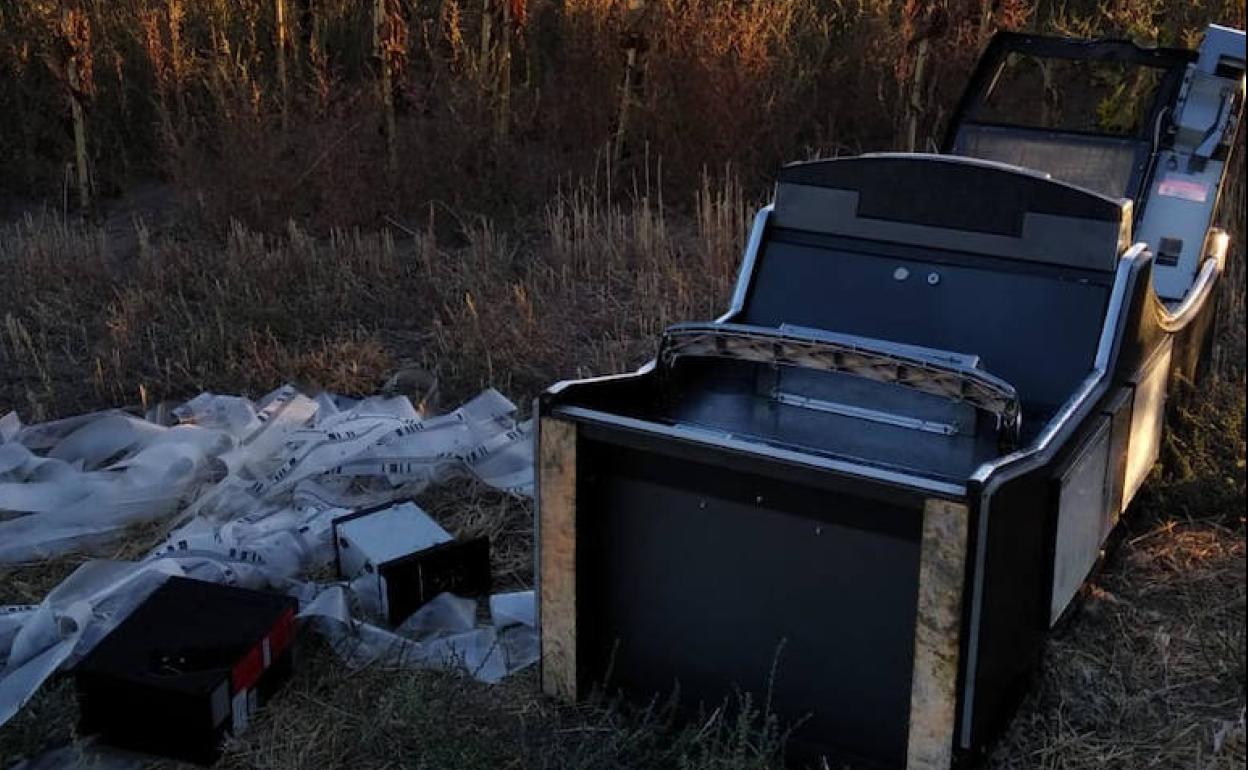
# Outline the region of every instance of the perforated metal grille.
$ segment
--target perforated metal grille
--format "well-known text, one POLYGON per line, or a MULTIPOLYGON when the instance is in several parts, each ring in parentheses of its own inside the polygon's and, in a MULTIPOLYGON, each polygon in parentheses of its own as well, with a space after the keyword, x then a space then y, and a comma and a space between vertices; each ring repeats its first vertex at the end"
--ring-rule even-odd
POLYGON ((959 137, 958 154, 1001 162, 1048 173, 1056 179, 1112 197, 1134 197, 1129 189, 1135 158, 1135 148, 1128 142, 1110 140, 1104 141, 1029 132, 966 126, 959 137))

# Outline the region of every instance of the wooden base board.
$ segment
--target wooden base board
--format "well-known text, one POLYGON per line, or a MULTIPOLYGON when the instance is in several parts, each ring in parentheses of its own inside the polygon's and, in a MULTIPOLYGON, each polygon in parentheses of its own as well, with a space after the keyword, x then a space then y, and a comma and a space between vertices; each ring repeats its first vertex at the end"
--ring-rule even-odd
POLYGON ((953 740, 956 716, 961 617, 967 547, 968 510, 965 504, 933 499, 926 501, 923 517, 917 613, 906 770, 948 770, 952 763, 953 740))
POLYGON ((539 421, 537 491, 541 649, 542 655, 542 689, 547 694, 573 701, 577 699, 576 616, 576 428, 574 423, 547 417, 539 421))
MULTIPOLYGON (((947 770, 951 766, 956 715, 960 636, 969 515, 966 504, 934 499, 925 503, 923 519, 906 770, 947 770)), ((539 422, 538 455, 538 515, 540 618, 542 659, 541 688, 546 694, 570 701, 578 698, 576 611, 576 480, 577 440, 575 423, 544 417, 539 422)))

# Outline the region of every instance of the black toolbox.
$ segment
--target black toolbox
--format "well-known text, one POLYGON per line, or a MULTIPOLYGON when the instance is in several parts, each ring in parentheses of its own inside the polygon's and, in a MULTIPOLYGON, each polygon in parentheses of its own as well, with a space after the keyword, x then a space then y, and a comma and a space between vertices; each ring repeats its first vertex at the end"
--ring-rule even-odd
POLYGON ((290 597, 172 576, 86 656, 74 670, 83 734, 98 734, 103 743, 202 764, 214 762, 226 735, 242 733, 254 713, 291 674, 297 601, 290 597))

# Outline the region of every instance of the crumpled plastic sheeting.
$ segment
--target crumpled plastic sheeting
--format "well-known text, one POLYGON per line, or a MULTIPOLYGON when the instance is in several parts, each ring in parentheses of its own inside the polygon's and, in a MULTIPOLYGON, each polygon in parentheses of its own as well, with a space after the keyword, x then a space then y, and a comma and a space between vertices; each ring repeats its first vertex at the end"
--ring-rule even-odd
MULTIPOLYGON (((537 632, 533 626, 513 623, 510 618, 494 616, 491 626, 477 627, 475 621, 477 601, 443 593, 418 610, 393 632, 381 627, 351 619, 349 597, 343 588, 336 586, 324 591, 301 610, 300 617, 307 619, 331 642, 336 653, 351 666, 360 667, 377 664, 465 671, 480 681, 494 684, 509 674, 535 663, 540 656, 537 632)), ((528 591, 529 602, 534 602, 533 592, 528 591)))
POLYGON ((0 608, 0 719, 0 726, 8 721, 43 682, 58 668, 71 665, 113 628, 170 575, 185 574, 177 564, 168 559, 143 564, 97 561, 86 563, 51 592, 39 606, 31 608, 0 608))
POLYGON ((414 494, 427 485, 466 473, 512 494, 532 494, 532 450, 528 426, 514 423, 514 405, 490 389, 450 414, 423 419, 404 397, 347 400, 324 394, 311 399, 287 385, 255 403, 238 397, 202 394, 172 411, 181 424, 170 427, 114 411, 23 427, 11 413, 0 419, 0 511, 18 516, 0 522, 0 564, 104 544, 127 525, 182 512, 166 541, 140 563, 98 561, 85 563, 35 607, 0 607, 0 726, 13 716, 56 669, 74 664, 170 574, 286 593, 301 599, 301 616, 324 635, 349 665, 385 664, 462 670, 491 683, 538 660, 532 591, 492 596, 493 624, 476 626, 476 602, 443 594, 392 632, 373 623, 366 602, 347 585, 318 586, 300 576, 333 563, 332 520, 348 510, 414 494))
POLYGON ((186 426, 164 428, 121 414, 106 414, 75 429, 54 444, 46 456, 37 455, 23 443, 23 432, 0 446, 0 512, 12 517, 0 522, 0 563, 15 563, 44 558, 68 551, 103 546, 110 536, 130 525, 173 515, 188 494, 219 472, 212 459, 230 446, 230 438, 222 432, 186 426))
POLYGON ((532 494, 532 456, 528 424, 516 425, 513 404, 492 388, 450 414, 423 419, 405 397, 371 398, 353 403, 324 394, 313 399, 286 385, 254 404, 240 397, 202 394, 172 411, 182 424, 168 427, 112 410, 23 428, 12 413, 0 420, 0 564, 34 561, 71 550, 98 549, 129 525, 168 517, 184 507, 184 521, 207 520, 185 532, 186 546, 171 540, 173 546, 187 548, 225 523, 243 520, 243 529, 286 530, 278 549, 301 564, 307 555, 292 552, 291 536, 303 548, 315 550, 328 531, 325 511, 383 503, 456 475, 473 474, 489 485, 518 495, 532 494), (308 528, 255 524, 276 515, 281 522, 312 520, 308 528))

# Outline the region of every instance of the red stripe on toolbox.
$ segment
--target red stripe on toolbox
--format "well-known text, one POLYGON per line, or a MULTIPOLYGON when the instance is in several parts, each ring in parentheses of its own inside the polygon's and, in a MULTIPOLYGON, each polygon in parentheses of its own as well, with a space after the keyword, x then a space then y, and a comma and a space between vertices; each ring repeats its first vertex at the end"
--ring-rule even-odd
POLYGON ((271 658, 274 659, 289 646, 293 639, 295 630, 295 612, 292 608, 284 612, 277 622, 270 630, 268 635, 270 646, 271 658))
POLYGON ((252 648, 233 668, 231 674, 231 684, 233 693, 251 687, 257 681, 264 668, 261 642, 252 648))
POLYGON ((266 667, 264 655, 264 646, 267 639, 269 646, 269 664, 293 641, 295 626, 295 610, 291 608, 285 611, 266 636, 245 655, 234 667, 231 673, 231 684, 233 692, 252 687, 257 681, 266 667))

